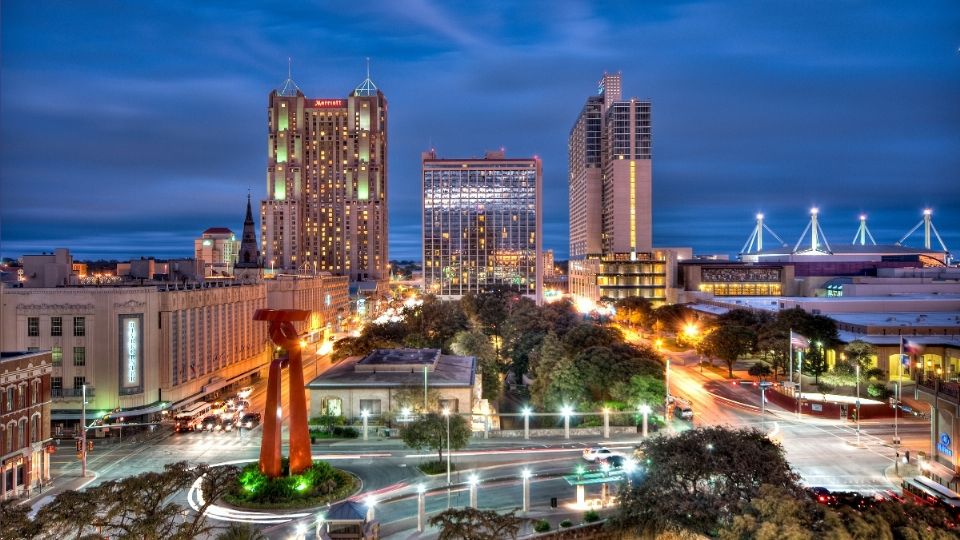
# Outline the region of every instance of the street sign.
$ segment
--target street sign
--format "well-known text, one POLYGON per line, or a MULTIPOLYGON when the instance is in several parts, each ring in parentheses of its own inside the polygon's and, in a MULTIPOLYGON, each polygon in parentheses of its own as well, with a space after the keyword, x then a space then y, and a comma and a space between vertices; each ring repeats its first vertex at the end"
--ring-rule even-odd
POLYGON ((767 381, 763 381, 759 383, 759 386, 762 388, 768 388, 774 385, 774 383, 767 381))

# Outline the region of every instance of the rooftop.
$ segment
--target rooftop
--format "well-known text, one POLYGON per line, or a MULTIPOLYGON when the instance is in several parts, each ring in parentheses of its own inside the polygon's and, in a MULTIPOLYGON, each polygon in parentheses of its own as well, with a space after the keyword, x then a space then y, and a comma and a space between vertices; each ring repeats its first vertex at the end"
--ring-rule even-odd
POLYGON ((327 389, 351 387, 393 387, 422 386, 424 379, 423 367, 428 369, 427 382, 430 387, 465 387, 474 385, 476 373, 476 358, 470 357, 443 355, 436 349, 379 349, 364 357, 352 357, 342 361, 311 381, 306 386, 311 389, 327 389))
POLYGON ((832 314, 831 318, 839 322, 861 325, 896 327, 927 327, 960 326, 960 311, 946 312, 898 312, 856 313, 842 313, 832 314))

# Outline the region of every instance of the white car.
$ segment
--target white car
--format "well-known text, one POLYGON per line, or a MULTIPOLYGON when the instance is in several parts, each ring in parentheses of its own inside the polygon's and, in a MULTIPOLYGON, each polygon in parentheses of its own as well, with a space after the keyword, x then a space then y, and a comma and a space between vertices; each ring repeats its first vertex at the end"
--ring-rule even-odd
POLYGON ((595 447, 593 448, 588 448, 583 451, 583 459, 590 462, 602 461, 612 456, 626 457, 623 453, 611 450, 605 447, 595 447))
POLYGON ((253 392, 254 388, 249 386, 240 389, 237 393, 237 397, 243 400, 247 399, 253 392))

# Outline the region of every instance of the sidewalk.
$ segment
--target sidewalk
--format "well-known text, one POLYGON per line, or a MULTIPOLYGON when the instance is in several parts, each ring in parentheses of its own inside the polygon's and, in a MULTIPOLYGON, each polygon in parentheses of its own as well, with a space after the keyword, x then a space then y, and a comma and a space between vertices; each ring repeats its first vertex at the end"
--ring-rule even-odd
POLYGON ((30 496, 20 500, 20 504, 29 504, 31 507, 31 515, 35 515, 39 511, 41 507, 51 502, 56 496, 65 491, 76 491, 81 489, 92 482, 97 479, 97 474, 93 471, 88 471, 88 476, 84 478, 77 476, 61 476, 53 478, 40 489, 33 490, 30 496))

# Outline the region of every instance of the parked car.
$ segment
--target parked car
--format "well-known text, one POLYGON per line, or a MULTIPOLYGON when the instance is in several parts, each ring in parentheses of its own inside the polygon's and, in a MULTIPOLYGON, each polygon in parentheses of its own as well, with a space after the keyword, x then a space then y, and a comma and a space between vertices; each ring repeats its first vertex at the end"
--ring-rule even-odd
POLYGON ((252 386, 244 387, 237 391, 237 397, 241 399, 246 399, 252 395, 254 389, 252 386))
POLYGON ((213 414, 205 417, 201 422, 201 426, 202 430, 207 431, 215 431, 220 429, 222 421, 218 414, 213 414))
POLYGON ((251 429, 260 423, 261 419, 261 414, 256 412, 249 412, 242 415, 239 421, 238 425, 244 428, 251 429))
POLYGON ((584 449, 583 454, 583 459, 590 462, 595 462, 604 460, 612 456, 619 456, 624 457, 623 453, 614 451, 604 447, 594 447, 590 448, 584 449))

